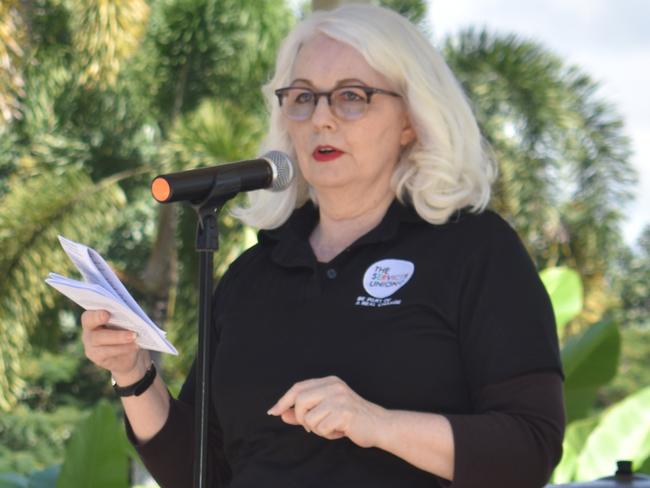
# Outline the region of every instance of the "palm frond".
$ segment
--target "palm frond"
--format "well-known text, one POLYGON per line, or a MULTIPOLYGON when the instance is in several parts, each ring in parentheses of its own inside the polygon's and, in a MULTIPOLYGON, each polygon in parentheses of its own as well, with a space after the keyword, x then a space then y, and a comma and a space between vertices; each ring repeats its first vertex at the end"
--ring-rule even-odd
POLYGON ((194 111, 177 120, 169 135, 169 141, 164 145, 163 156, 170 170, 180 170, 205 165, 213 165, 219 162, 233 161, 253 157, 262 135, 263 125, 261 118, 249 114, 243 109, 227 101, 212 99, 205 99, 194 111))
POLYGON ((585 284, 586 304, 595 304, 588 312, 596 317, 608 306, 602 290, 607 288, 605 278, 619 242, 611 237, 620 234, 623 205, 628 201, 635 174, 629 162, 630 149, 619 114, 598 97, 598 84, 577 68, 565 65, 561 59, 538 44, 513 35, 501 35, 468 29, 447 40, 444 50, 446 57, 464 86, 472 102, 484 134, 494 149, 500 170, 492 204, 514 224, 540 268, 562 264, 567 264, 579 270, 585 284))
POLYGON ((96 86, 111 86, 115 84, 122 63, 132 55, 139 46, 149 15, 149 7, 145 0, 76 0, 70 10, 74 49, 80 56, 82 67, 79 81, 83 85, 96 86))
POLYGON ((155 97, 159 106, 172 122, 178 114, 194 110, 204 97, 216 97, 235 101, 249 110, 260 112, 263 108, 263 102, 259 86, 268 79, 277 47, 293 19, 287 3, 277 0, 261 2, 257 0, 195 0, 179 1, 163 0, 153 4, 150 27, 147 32, 147 42, 151 48, 155 81, 155 97))
POLYGON ((24 61, 24 49, 20 46, 24 44, 26 36, 25 28, 19 10, 20 4, 19 0, 4 0, 0 5, 0 123, 7 123, 16 118, 20 118, 20 110, 19 97, 24 95, 24 82, 22 74, 22 65, 24 61))
POLYGON ((114 179, 94 184, 83 170, 71 166, 62 169, 50 170, 26 179, 19 176, 10 177, 9 189, 0 202, 0 246, 3 250, 0 260, 0 276, 4 277, 0 283, 0 410, 7 410, 14 404, 21 392, 21 358, 28 348, 27 337, 37 327, 54 327, 58 324, 37 324, 36 320, 44 307, 52 306, 56 292, 48 287, 43 280, 50 270, 66 274, 71 271, 71 265, 58 244, 56 236, 60 234, 92 244, 101 236, 106 236, 119 217, 119 210, 125 203, 124 195, 114 179))

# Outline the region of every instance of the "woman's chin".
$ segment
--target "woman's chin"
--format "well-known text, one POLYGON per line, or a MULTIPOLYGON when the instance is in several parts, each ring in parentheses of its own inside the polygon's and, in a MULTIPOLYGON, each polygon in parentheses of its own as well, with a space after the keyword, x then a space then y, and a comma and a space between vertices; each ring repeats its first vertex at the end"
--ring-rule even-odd
POLYGON ((307 180, 311 187, 317 191, 338 191, 349 187, 354 183, 350 175, 343 174, 339 171, 330 171, 335 168, 330 168, 326 169, 324 168, 319 170, 311 172, 307 175, 305 175, 305 179, 307 180))

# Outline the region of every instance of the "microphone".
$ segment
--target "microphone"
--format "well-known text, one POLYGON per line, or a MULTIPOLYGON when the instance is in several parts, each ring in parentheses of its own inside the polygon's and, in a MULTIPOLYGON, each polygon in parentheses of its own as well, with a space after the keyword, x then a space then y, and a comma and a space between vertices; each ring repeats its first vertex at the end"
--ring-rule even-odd
POLYGON ((160 175, 153 179, 151 186, 151 192, 155 200, 161 203, 169 203, 179 201, 200 202, 211 196, 220 196, 233 195, 237 193, 261 189, 269 189, 276 192, 286 189, 292 180, 294 175, 293 163, 285 153, 278 151, 270 151, 256 159, 240 161, 216 166, 160 175))

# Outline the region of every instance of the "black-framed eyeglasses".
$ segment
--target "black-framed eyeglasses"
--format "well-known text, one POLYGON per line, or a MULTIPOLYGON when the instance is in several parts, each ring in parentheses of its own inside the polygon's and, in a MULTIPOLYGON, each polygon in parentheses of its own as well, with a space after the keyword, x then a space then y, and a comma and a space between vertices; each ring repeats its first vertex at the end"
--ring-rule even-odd
POLYGON ((291 86, 275 90, 281 109, 285 116, 292 120, 303 121, 311 117, 320 98, 324 96, 337 117, 344 120, 355 120, 360 118, 365 114, 374 94, 384 94, 400 98, 399 94, 386 90, 359 85, 343 86, 327 92, 317 92, 308 88, 291 86))

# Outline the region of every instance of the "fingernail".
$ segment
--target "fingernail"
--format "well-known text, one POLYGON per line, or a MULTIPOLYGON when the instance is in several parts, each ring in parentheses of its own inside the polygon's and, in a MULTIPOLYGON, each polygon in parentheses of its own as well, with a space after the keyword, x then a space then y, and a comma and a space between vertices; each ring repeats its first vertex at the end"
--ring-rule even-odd
POLYGON ((275 415, 274 408, 275 408, 275 404, 274 406, 270 408, 267 412, 267 415, 275 415))
POLYGON ((131 338, 132 340, 136 340, 137 338, 137 333, 133 332, 131 334, 131 338))
POLYGON ((310 429, 306 427, 304 427, 307 433, 310 433, 310 429))

